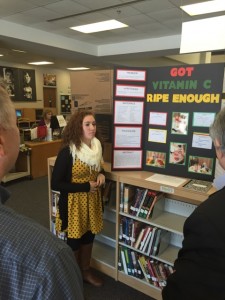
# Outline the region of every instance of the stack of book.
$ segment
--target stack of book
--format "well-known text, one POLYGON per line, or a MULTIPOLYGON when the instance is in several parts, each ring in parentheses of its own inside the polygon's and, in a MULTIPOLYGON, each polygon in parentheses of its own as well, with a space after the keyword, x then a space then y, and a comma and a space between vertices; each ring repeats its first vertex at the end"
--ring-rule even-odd
POLYGON ((138 259, 138 262, 146 280, 146 281, 155 286, 161 288, 163 288, 166 284, 167 277, 174 272, 174 271, 173 267, 167 264, 148 258, 142 255, 140 255, 138 259))
POLYGON ((170 238, 171 234, 169 231, 156 227, 149 225, 143 223, 126 217, 120 218, 119 231, 119 240, 120 242, 132 247, 148 256, 153 255, 151 256, 156 256, 164 251, 168 246, 170 242, 170 238))
POLYGON ((130 213, 131 215, 146 219, 150 219, 153 213, 154 206, 156 202, 163 198, 164 198, 164 194, 162 192, 152 191, 147 189, 143 189, 137 188, 136 191, 133 201, 133 202, 130 206, 130 213))

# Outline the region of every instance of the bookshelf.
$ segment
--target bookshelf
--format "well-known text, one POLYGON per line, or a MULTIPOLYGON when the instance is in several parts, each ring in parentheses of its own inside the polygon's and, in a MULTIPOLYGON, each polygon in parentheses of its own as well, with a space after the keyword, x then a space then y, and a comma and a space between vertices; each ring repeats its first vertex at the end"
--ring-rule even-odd
MULTIPOLYGON (((190 180, 188 179, 181 185, 176 187, 167 185, 148 180, 154 173, 143 171, 137 171, 133 172, 127 171, 111 171, 111 165, 106 162, 105 167, 107 180, 112 180, 115 184, 115 189, 111 196, 110 201, 105 205, 104 214, 104 229, 101 234, 97 235, 94 243, 93 252, 92 266, 102 272, 125 284, 142 292, 156 299, 161 299, 161 290, 162 286, 155 286, 151 280, 143 275, 140 278, 126 273, 121 263, 121 247, 133 252, 151 262, 162 267, 164 264, 170 271, 172 267, 182 243, 183 225, 187 217, 191 214, 195 207, 207 199, 208 195, 213 192, 213 187, 206 193, 185 189, 183 186, 190 180), (146 255, 146 251, 138 249, 121 239, 121 219, 128 219, 141 224, 143 228, 148 226, 154 228, 156 232, 160 229, 164 234, 165 239, 160 243, 157 251, 153 254, 146 255), (137 188, 146 189, 159 192, 163 192, 163 197, 156 202, 151 219, 145 219, 135 215, 131 215, 130 211, 124 212, 121 205, 123 194, 121 190, 121 186, 131 186, 135 191, 137 188)), ((54 218, 52 214, 52 192, 50 188, 51 173, 54 166, 55 157, 48 158, 49 186, 49 209, 50 225, 51 231, 54 218)))

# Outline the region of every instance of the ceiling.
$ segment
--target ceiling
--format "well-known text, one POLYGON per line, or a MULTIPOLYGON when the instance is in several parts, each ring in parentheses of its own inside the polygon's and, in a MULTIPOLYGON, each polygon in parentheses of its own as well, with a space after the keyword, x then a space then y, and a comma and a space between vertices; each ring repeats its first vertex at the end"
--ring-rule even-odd
MULTIPOLYGON (((189 21, 197 19, 197 17, 191 17, 182 11, 178 6, 204 1, 196 0, 95 0, 0 0, 0 54, 5 55, 0 58, 0 64, 4 65, 8 62, 16 64, 26 64, 31 61, 46 60, 54 62, 49 68, 55 68, 64 69, 68 67, 77 67, 81 66, 95 68, 110 68, 115 65, 140 66, 152 66, 169 65, 180 62, 188 63, 191 57, 191 63, 198 63, 199 54, 184 55, 180 56, 179 51, 181 35, 181 26, 183 21, 189 21), (95 22, 113 19, 126 23, 130 27, 91 34, 85 34, 69 29, 69 27, 95 22), (16 52, 11 49, 23 50, 27 53, 16 52)), ((225 62, 225 51, 215 53, 211 57, 211 62, 225 62)), ((213 16, 223 15, 224 13, 211 15, 213 16)))

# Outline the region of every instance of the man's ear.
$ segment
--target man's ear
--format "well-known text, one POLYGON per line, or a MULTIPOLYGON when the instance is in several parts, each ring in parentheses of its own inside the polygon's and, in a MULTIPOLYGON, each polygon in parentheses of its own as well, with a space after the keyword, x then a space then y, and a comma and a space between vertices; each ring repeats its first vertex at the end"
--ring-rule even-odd
POLYGON ((5 143, 3 142, 4 140, 0 134, 0 158, 4 156, 5 155, 4 146, 3 144, 5 143))

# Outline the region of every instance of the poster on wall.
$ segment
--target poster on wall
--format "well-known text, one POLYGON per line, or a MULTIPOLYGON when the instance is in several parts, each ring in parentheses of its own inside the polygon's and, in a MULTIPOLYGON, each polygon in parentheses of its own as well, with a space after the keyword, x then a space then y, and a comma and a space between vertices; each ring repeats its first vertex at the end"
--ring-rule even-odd
POLYGON ((145 106, 144 128, 143 141, 144 145, 143 170, 171 175, 210 181, 214 178, 216 156, 212 141, 209 135, 209 128, 221 106, 221 96, 223 83, 224 69, 224 64, 202 64, 200 65, 194 65, 170 67, 148 68, 147 81, 147 88, 145 106))
POLYGON ((21 95, 19 100, 21 101, 28 102, 36 101, 36 97, 35 70, 27 69, 19 69, 20 90, 21 95))
POLYGON ((14 102, 16 98, 17 99, 18 99, 19 91, 19 85, 18 70, 17 68, 7 67, 3 66, 5 67, 0 67, 0 77, 2 77, 4 81, 9 95, 14 102))

